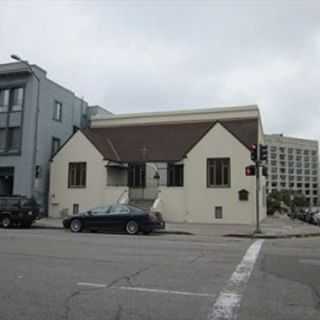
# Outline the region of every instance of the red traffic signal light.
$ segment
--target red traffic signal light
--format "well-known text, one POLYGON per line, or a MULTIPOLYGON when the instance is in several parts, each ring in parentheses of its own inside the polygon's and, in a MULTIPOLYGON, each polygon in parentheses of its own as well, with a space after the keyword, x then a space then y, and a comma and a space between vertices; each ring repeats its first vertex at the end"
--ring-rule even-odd
POLYGON ((251 166, 247 166, 245 169, 245 175, 248 176, 255 176, 256 174, 256 167, 253 165, 249 165, 251 166))
POLYGON ((257 144, 253 144, 250 146, 251 156, 251 160, 255 162, 256 161, 257 161, 258 152, 256 151, 258 151, 257 144))

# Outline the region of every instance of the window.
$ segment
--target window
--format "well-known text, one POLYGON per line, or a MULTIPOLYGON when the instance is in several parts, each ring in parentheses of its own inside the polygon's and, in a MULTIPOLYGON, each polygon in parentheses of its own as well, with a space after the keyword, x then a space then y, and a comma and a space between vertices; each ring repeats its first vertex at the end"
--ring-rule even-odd
POLYGON ((0 90, 0 112, 8 112, 9 106, 9 97, 10 93, 9 89, 4 89, 0 90))
POLYGON ((222 219, 223 217, 223 210, 222 206, 216 206, 215 209, 215 219, 222 219))
POLYGON ((86 187, 86 163, 84 162, 71 162, 73 163, 69 163, 68 182, 68 187, 71 188, 82 188, 86 187))
POLYGON ((145 186, 145 173, 146 171, 145 164, 129 164, 128 169, 128 186, 134 188, 144 188, 145 186))
POLYGON ((288 148, 288 153, 291 154, 293 153, 293 149, 292 148, 288 148))
POLYGON ((277 157, 276 153, 271 153, 271 159, 276 159, 277 157))
POLYGON ((74 215, 79 213, 79 204, 75 203, 74 205, 73 203, 73 213, 74 215))
POLYGON ((249 196, 249 192, 247 190, 243 189, 238 192, 239 196, 239 200, 242 201, 248 201, 249 196))
POLYGON ((168 168, 167 175, 168 173, 167 182, 167 186, 183 186, 184 181, 184 167, 181 163, 181 165, 178 165, 168 164, 168 168))
POLYGON ((6 147, 6 129, 2 128, 0 130, 0 150, 1 152, 5 151, 6 147))
POLYGON ((271 172, 273 173, 277 173, 277 168, 276 167, 272 167, 271 172))
POLYGON ((271 160, 271 165, 274 166, 276 166, 277 163, 274 159, 272 162, 271 160))
POLYGON ((207 159, 207 187, 230 187, 230 159, 228 158, 217 158, 213 159, 207 159))
POLYGON ((57 121, 62 121, 62 103, 61 103, 57 101, 55 101, 54 108, 54 112, 53 119, 57 121))
POLYGON ((52 138, 51 153, 51 155, 54 155, 60 147, 61 142, 59 138, 53 137, 52 138))
POLYGON ((125 206, 121 205, 115 205, 113 206, 112 206, 109 212, 112 214, 127 214, 129 213, 129 209, 125 206))
POLYGON ((22 111, 23 101, 24 89, 22 88, 14 88, 13 90, 12 88, 11 95, 12 102, 11 105, 11 111, 22 111))
POLYGON ((270 151, 272 152, 276 152, 277 148, 276 146, 271 146, 270 151))
POLYGON ((19 127, 13 127, 15 128, 10 128, 8 129, 7 146, 8 151, 19 151, 20 146, 21 130, 19 127))

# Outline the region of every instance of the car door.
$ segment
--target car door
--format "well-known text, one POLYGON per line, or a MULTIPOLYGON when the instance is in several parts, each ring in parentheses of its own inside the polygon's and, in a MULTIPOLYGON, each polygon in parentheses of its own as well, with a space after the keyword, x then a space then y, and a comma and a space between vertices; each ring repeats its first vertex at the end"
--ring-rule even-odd
POLYGON ((99 207, 91 210, 88 210, 87 215, 83 218, 87 227, 97 229, 103 229, 105 224, 106 224, 106 221, 108 214, 109 207, 99 207))
POLYGON ((109 214, 109 228, 114 230, 117 231, 122 230, 124 229, 127 222, 130 218, 130 211, 128 207, 124 205, 114 205, 110 207, 109 214))

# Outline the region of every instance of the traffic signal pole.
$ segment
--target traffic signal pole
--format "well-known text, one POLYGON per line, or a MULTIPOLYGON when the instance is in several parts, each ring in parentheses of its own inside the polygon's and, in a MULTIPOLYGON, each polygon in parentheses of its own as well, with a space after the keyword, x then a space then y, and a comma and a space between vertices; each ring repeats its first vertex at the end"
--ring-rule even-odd
MULTIPOLYGON (((255 233, 261 233, 260 224, 260 162, 257 158, 256 164, 255 162, 256 168, 256 228, 255 233)), ((260 148, 258 144, 257 146, 257 153, 259 156, 259 148, 260 148)))

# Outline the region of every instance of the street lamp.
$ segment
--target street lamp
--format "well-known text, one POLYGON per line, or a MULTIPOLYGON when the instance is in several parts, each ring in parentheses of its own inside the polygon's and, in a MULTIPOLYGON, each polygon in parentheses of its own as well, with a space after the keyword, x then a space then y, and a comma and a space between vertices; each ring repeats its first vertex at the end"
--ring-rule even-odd
POLYGON ((31 189, 31 195, 34 196, 35 186, 36 163, 37 153, 38 128, 39 116, 39 105, 40 85, 40 78, 36 75, 28 61, 24 60, 16 54, 12 54, 11 57, 12 59, 17 61, 25 65, 28 69, 37 82, 37 91, 36 106, 35 123, 34 140, 34 144, 32 162, 32 170, 31 189))

